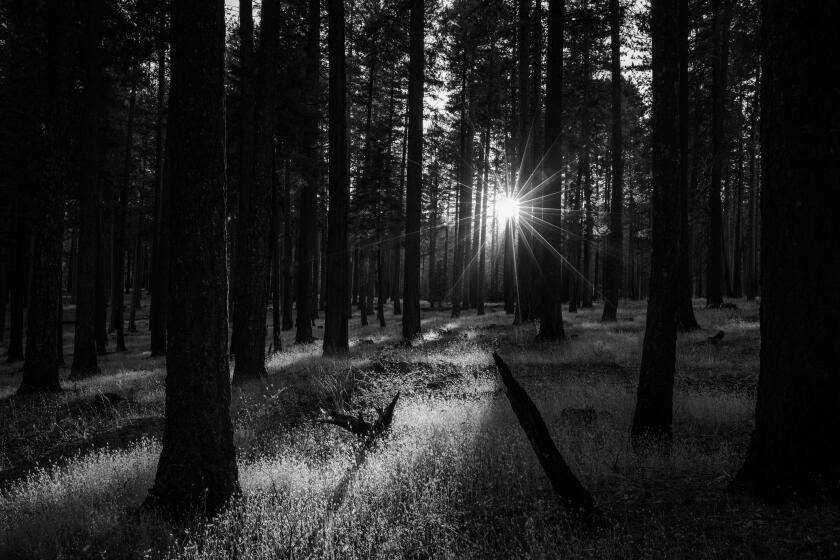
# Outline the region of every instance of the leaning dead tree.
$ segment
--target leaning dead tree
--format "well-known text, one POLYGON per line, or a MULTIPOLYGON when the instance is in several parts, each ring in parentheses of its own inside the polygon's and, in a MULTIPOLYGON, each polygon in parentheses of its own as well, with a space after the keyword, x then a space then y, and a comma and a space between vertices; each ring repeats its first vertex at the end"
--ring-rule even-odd
POLYGON ((513 410, 553 488, 568 511, 576 518, 594 527, 602 527, 605 522, 604 516, 597 507, 592 496, 583 486, 572 471, 558 450, 538 409, 526 392, 513 376, 509 367, 495 351, 493 357, 505 387, 506 394, 513 410))

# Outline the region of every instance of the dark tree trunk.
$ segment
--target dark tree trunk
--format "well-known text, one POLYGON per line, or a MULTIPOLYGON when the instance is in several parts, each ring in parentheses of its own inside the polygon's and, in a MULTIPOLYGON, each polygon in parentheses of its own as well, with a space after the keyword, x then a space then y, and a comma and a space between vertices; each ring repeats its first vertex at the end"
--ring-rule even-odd
POLYGON ((403 225, 404 221, 403 212, 404 188, 407 152, 408 128, 408 114, 406 111, 404 131, 402 142, 402 152, 400 170, 399 187, 397 205, 398 212, 397 219, 398 226, 397 227, 398 234, 394 244, 393 289, 393 297, 394 315, 402 315, 402 292, 401 273, 403 269, 402 264, 403 257, 402 254, 404 234, 403 225))
POLYGON ((651 274, 649 288, 646 325, 632 433, 634 444, 643 444, 646 438, 651 438, 662 444, 666 450, 670 449, 676 341, 676 318, 679 235, 679 112, 678 93, 679 71, 679 5, 667 0, 653 0, 651 5, 652 69, 652 177, 653 193, 651 274))
POLYGON ((233 253, 234 271, 231 281, 231 288, 233 299, 233 327, 231 339, 231 354, 236 355, 242 343, 243 337, 248 336, 247 327, 247 318, 242 312, 238 312, 240 295, 246 298, 253 288, 247 275, 250 271, 247 263, 241 253, 249 250, 246 246, 250 241, 248 233, 249 223, 252 218, 251 211, 254 183, 255 149, 255 122, 256 100, 255 88, 256 74, 254 50, 254 35, 253 4, 252 0, 239 0, 239 47, 240 69, 240 130, 238 202, 238 215, 234 232, 235 244, 233 253), (247 285, 238 287, 240 281, 247 285))
POLYGON ((235 296, 233 330, 241 333, 237 341, 233 381, 238 384, 250 379, 264 378, 267 374, 265 367, 268 292, 270 276, 270 232, 273 180, 275 105, 277 74, 277 54, 279 46, 280 0, 263 0, 261 14, 258 72, 255 95, 256 103, 254 134, 254 169, 252 189, 245 206, 240 205, 241 212, 237 230, 236 273, 234 282, 235 296))
POLYGON ((171 188, 165 179, 165 167, 164 138, 165 134, 166 46, 164 39, 165 27, 165 16, 161 12, 159 35, 157 39, 157 107, 155 143, 155 158, 154 233, 152 257, 153 261, 152 270, 150 307, 149 314, 151 349, 151 357, 166 355, 166 331, 170 268, 170 224, 171 188))
POLYGON ((171 290, 168 336, 165 423, 161 454, 154 483, 145 504, 180 517, 197 511, 212 516, 223 508, 238 489, 238 476, 230 413, 230 384, 228 354, 224 124, 224 56, 225 38, 224 5, 223 1, 172 0, 172 77, 170 130, 168 136, 173 204, 171 290))
POLYGON ((699 328, 694 312, 692 296, 692 284, 691 245, 689 225, 688 199, 689 193, 688 158, 689 115, 688 104, 688 50, 689 28, 688 0, 679 0, 679 56, 680 60, 679 91, 679 112, 680 156, 679 176, 680 198, 680 243, 677 314, 678 328, 684 332, 699 328))
POLYGON ((424 9, 423 0, 410 0, 410 46, 408 110, 407 180, 406 201, 406 231, 404 277, 404 305, 402 325, 402 333, 404 341, 409 342, 420 333, 420 237, 422 194, 423 110, 424 68, 424 9))
POLYGON ((544 173, 547 183, 543 207, 547 209, 543 236, 547 245, 546 256, 542 265, 544 272, 542 291, 541 318, 538 339, 548 341, 557 341, 565 337, 562 315, 561 273, 563 260, 561 250, 562 237, 561 202, 562 182, 560 175, 562 168, 562 116, 563 58, 565 14, 565 0, 549 0, 547 52, 544 173))
POLYGON ((583 193, 584 200, 583 201, 584 217, 583 222, 584 227, 582 253, 582 273, 581 284, 582 288, 581 303, 583 308, 591 308, 593 305, 593 293, 594 285, 592 270, 592 253, 594 222, 594 218, 592 206, 592 167, 590 164, 589 146, 587 141, 587 150, 585 154, 583 193))
POLYGON ((515 285, 514 256, 514 230, 512 220, 508 219, 504 226, 504 264, 503 271, 504 305, 506 314, 513 314, 515 311, 515 285))
POLYGON ((759 91, 760 75, 757 74, 750 119, 749 162, 749 228, 749 254, 747 260, 746 300, 754 300, 758 291, 758 276, 757 257, 758 235, 758 194, 759 182, 757 177, 756 162, 757 126, 757 117, 759 109, 759 91))
POLYGON ((827 497, 836 501, 840 498, 840 414, 840 376, 837 365, 840 361, 840 330, 837 319, 840 309, 840 245, 840 223, 836 216, 836 197, 840 172, 840 146, 837 142, 840 114, 835 91, 825 86, 825 70, 837 62, 836 22, 840 16, 840 4, 795 3, 771 0, 762 3, 762 28, 761 137, 763 180, 761 203, 762 233, 761 361, 756 410, 756 422, 745 462, 735 481, 763 498, 809 500, 827 497), (802 259, 804 246, 821 258, 802 259))
POLYGON ((12 253, 12 262, 7 276, 11 279, 9 289, 9 316, 10 327, 7 357, 7 364, 23 360, 24 356, 23 347, 24 315, 25 299, 30 276, 29 271, 29 234, 27 225, 28 205, 24 199, 28 194, 21 192, 15 204, 14 239, 14 247, 12 253))
POLYGON ((67 73, 69 65, 67 58, 69 15, 64 2, 54 0, 47 3, 47 68, 44 87, 47 92, 46 121, 42 134, 43 164, 36 186, 35 200, 39 203, 34 223, 35 241, 34 245, 23 374, 18 394, 38 392, 57 392, 61 390, 59 378, 59 359, 57 348, 59 318, 57 303, 60 293, 64 198, 67 185, 66 169, 69 163, 70 85, 67 73))
MULTIPOLYGON (((577 313, 580 301, 582 280, 581 260, 583 228, 581 206, 582 183, 584 179, 585 170, 589 165, 588 147, 584 141, 578 153, 577 177, 574 183, 567 188, 572 191, 566 194, 570 201, 571 215, 569 259, 572 264, 568 275, 569 295, 568 309, 570 313, 577 313)), ((583 125, 581 130, 588 130, 583 125)))
POLYGON ((142 287, 142 237, 140 231, 141 223, 138 217, 138 231, 135 237, 135 245, 133 257, 133 265, 131 285, 131 304, 129 313, 128 328, 128 332, 133 333, 137 332, 136 321, 137 311, 140 307, 142 294, 141 295, 142 287))
POLYGON ((724 272, 723 231, 721 199, 721 186, 723 173, 727 166, 727 143, 724 136, 725 132, 728 55, 729 25, 731 10, 731 0, 712 0, 714 45, 712 64, 712 144, 711 183, 709 193, 709 209, 710 213, 709 234, 709 249, 707 259, 707 302, 709 306, 718 307, 723 303, 724 272))
POLYGON ((485 288, 486 260, 487 201, 489 194, 490 139, 491 130, 489 123, 484 136, 483 148, 484 158, 484 163, 482 182, 481 205, 477 227, 479 231, 477 256, 478 260, 476 295, 476 303, 477 315, 485 315, 485 288))
POLYGON ((460 316, 461 307, 469 307, 469 282, 471 266, 471 251, 472 187, 474 173, 473 162, 474 130, 472 124, 471 111, 468 104, 470 96, 468 92, 469 86, 467 72, 467 64, 465 61, 462 67, 460 101, 459 163, 458 161, 459 179, 457 233, 455 252, 455 264, 453 268, 454 286, 452 297, 452 317, 460 316))
POLYGON ((560 453, 551 437, 549 430, 539 411, 528 394, 513 376, 508 366, 495 351, 493 357, 505 387, 505 391, 513 410, 554 490, 565 507, 569 509, 571 514, 595 526, 602 526, 606 523, 603 515, 597 507, 592 496, 582 485, 560 453))
POLYGON ((319 68, 320 54, 319 50, 320 4, 319 0, 310 0, 308 5, 307 56, 307 99, 308 105, 305 117, 302 142, 306 158, 302 169, 304 181, 301 187, 297 256, 297 296, 296 343, 309 343, 314 340, 312 332, 313 272, 313 261, 317 224, 317 206, 316 193, 320 178, 318 144, 318 120, 319 68))
POLYGON ((435 302, 441 303, 441 295, 436 285, 438 281, 437 275, 440 272, 437 267, 437 248, 438 226, 439 180, 439 168, 437 160, 437 150, 435 147, 435 151, 432 161, 434 178, 432 183, 430 195, 429 257, 428 278, 428 296, 430 309, 434 309, 435 302))
MULTIPOLYGON (((732 297, 739 298, 743 296, 742 281, 742 248, 743 244, 742 235, 742 216, 743 196, 744 174, 744 146, 743 131, 740 125, 737 132, 738 135, 736 188, 735 197, 733 202, 735 206, 734 213, 735 222, 731 241, 733 254, 731 267, 732 273, 732 297)), ((743 91, 741 91, 740 100, 738 106, 743 107, 743 91)))
POLYGON ((82 118, 81 151, 82 160, 78 219, 79 239, 78 243, 77 288, 73 358, 70 377, 76 379, 99 373, 96 333, 97 256, 99 243, 98 228, 100 216, 101 180, 102 173, 100 141, 102 100, 101 24, 102 0, 88 2, 85 25, 85 39, 82 46, 82 55, 84 62, 84 101, 82 118))
POLYGON ((111 297, 111 318, 116 334, 116 352, 126 351, 124 331, 124 292, 123 288, 125 274, 126 252, 125 242, 126 234, 126 219, 130 181, 134 118, 137 89, 136 84, 136 77, 133 76, 127 117, 126 138, 121 183, 116 202, 113 218, 112 274, 111 297))
MULTIPOLYGON (((99 203, 100 209, 96 225, 96 250, 95 308, 94 331, 97 349, 99 355, 104 355, 107 351, 108 336, 107 329, 108 267, 106 256, 107 249, 110 245, 107 234, 105 224, 108 218, 107 209, 103 204, 104 192, 104 184, 100 183, 99 203)), ((104 153, 100 157, 100 161, 104 161, 104 153)))
POLYGON ((346 108, 345 33, 344 0, 328 0, 329 99, 328 103, 329 123, 329 197, 326 278, 326 306, 323 350, 326 355, 346 354, 348 350, 349 293, 347 280, 349 275, 348 232, 347 222, 349 201, 346 108))
POLYGON ((280 230, 283 207, 283 200, 277 176, 276 162, 278 154, 274 153, 271 178, 272 188, 272 206, 270 242, 271 258, 271 266, 270 289, 272 300, 272 341, 271 348, 274 353, 280 352, 282 348, 282 339, 281 335, 282 329, 281 309, 282 287, 282 246, 280 230))
POLYGON ((294 294, 293 289, 294 282, 293 267, 294 257, 293 253, 292 216, 291 206, 292 202, 290 170, 289 162, 285 162, 283 168, 283 180, 284 188, 282 208, 283 214, 283 266, 282 270, 283 278, 283 306, 282 327, 283 331, 291 330, 294 326, 293 309, 294 294))
MULTIPOLYGON (((516 198, 527 200, 530 187, 530 177, 532 169, 530 138, 532 124, 530 102, 530 20, 531 0, 518 0, 518 75, 519 85, 518 98, 519 108, 518 123, 519 127, 518 150, 519 168, 516 198)), ((531 279, 531 256, 527 232, 527 217, 523 211, 518 218, 518 239, 516 255, 516 300, 514 324, 519 324, 530 321, 532 312, 529 287, 531 279)))
POLYGON ((0 255, 0 342, 5 341, 6 315, 7 299, 9 293, 8 272, 9 268, 5 260, 0 255))
POLYGON ((611 145, 612 167, 610 175, 611 179, 609 233, 606 255, 603 296, 604 302, 602 321, 615 321, 618 303, 621 293, 623 237, 623 154, 621 90, 620 42, 621 13, 618 0, 610 0, 611 60, 611 83, 612 103, 611 122, 612 126, 611 145))

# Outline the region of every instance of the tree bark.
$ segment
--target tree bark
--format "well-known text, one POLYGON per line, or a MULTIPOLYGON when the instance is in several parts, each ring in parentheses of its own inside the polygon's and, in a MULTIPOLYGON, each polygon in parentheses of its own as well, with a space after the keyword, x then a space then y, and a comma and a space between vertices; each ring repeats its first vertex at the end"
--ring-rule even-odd
POLYGON ((233 326, 231 342, 231 354, 236 355, 244 337, 248 335, 245 315, 241 312, 237 313, 240 295, 247 298, 252 289, 246 263, 241 253, 247 251, 249 222, 252 218, 251 211, 254 182, 255 150, 255 121, 256 101, 255 86, 256 76, 254 46, 253 0, 239 0, 239 48, 240 70, 240 130, 238 202, 238 215, 235 228, 234 273, 231 282, 231 289, 233 297, 233 326), (240 279, 245 285, 238 287, 240 279))
MULTIPOLYGON (((518 73, 519 87, 518 96, 519 110, 518 121, 519 129, 518 148, 519 170, 516 186, 516 198, 526 201, 531 187, 530 178, 532 169, 531 146, 530 142, 532 124, 530 102, 530 21, 531 0, 518 0, 518 73)), ((523 204, 523 210, 517 218, 518 241, 516 251, 516 300, 514 324, 519 324, 530 321, 532 312, 529 287, 531 279, 531 261, 530 248, 526 231, 528 218, 525 213, 523 204)))
POLYGON ((235 295, 233 330, 240 333, 235 346, 236 355, 233 382, 238 383, 266 377, 265 363, 267 320, 267 302, 270 273, 270 233, 273 172, 277 70, 276 66, 279 41, 280 0, 263 0, 261 14, 258 72, 255 90, 254 161, 252 189, 244 204, 240 205, 240 219, 237 228, 236 273, 234 283, 235 295))
POLYGON ((486 255, 487 201, 489 194, 490 139, 491 130, 489 122, 485 131, 482 151, 484 153, 482 185, 481 190, 481 205, 476 227, 479 231, 477 256, 478 260, 476 295, 476 304, 477 316, 485 315, 485 286, 486 264, 486 255))
POLYGON ((542 296, 540 328, 537 339, 547 341, 556 341, 565 338, 562 315, 561 273, 563 264, 561 249, 562 239, 561 201, 562 183, 560 175, 562 168, 563 57, 565 16, 565 0, 549 0, 546 78, 546 91, 544 172, 547 183, 543 206, 547 211, 544 218, 543 235, 547 247, 544 252, 542 296))
POLYGON ((230 414, 230 384, 228 356, 224 124, 224 50, 225 44, 224 5, 223 1, 172 0, 172 76, 170 129, 168 137, 173 205, 171 291, 168 336, 165 423, 161 453, 154 484, 145 503, 178 518, 197 512, 211 517, 223 508, 238 489, 238 475, 230 414))
POLYGON ((689 127, 688 94, 688 50, 689 28, 688 0, 679 0, 679 56, 680 60, 679 91, 679 118, 680 150, 679 182, 680 192, 680 243, 677 314, 678 328, 684 332, 694 330, 699 328, 694 312, 692 296, 691 243, 689 225, 689 213, 688 209, 689 185, 688 167, 689 155, 688 145, 689 127))
POLYGON ((329 197, 326 278, 326 306, 323 349, 325 355, 335 355, 346 354, 349 349, 348 336, 349 304, 348 279, 349 274, 348 229, 347 224, 349 200, 347 144, 346 99, 345 22, 343 0, 328 0, 329 99, 328 103, 329 125, 329 197))
POLYGON ((650 278, 646 325, 632 433, 633 442, 637 447, 648 439, 656 440, 666 450, 670 450, 676 342, 676 318, 679 236, 679 112, 678 93, 679 71, 679 6, 667 0, 653 0, 651 5, 652 69, 652 174, 653 194, 651 274, 650 278))
POLYGON ((623 172, 622 103, 620 52, 620 34, 621 18, 619 0, 610 0, 611 62, 611 93, 612 101, 611 122, 612 126, 611 145, 612 167, 610 175, 611 179, 609 233, 606 255, 603 298, 604 302, 602 321, 615 321, 618 304, 621 293, 623 238, 623 172))
POLYGON ((271 178, 272 190, 272 203, 270 248, 271 254, 270 291, 272 299, 272 337, 271 350, 275 353, 282 351, 282 327, 281 310, 282 288, 282 239, 280 234, 283 208, 283 200, 279 183, 277 179, 277 154, 274 153, 271 178))
POLYGON ((793 499, 803 501, 840 498, 840 415, 840 377, 837 366, 840 356, 840 328, 836 319, 840 310, 840 248, 836 242, 840 235, 840 223, 836 216, 836 196, 840 183, 840 145, 836 142, 840 119, 835 90, 825 86, 825 70, 837 61, 836 22, 840 15, 840 4, 795 3, 770 0, 762 4, 761 157, 763 172, 761 251, 763 262, 761 278, 761 353, 755 425, 744 464, 735 482, 758 496, 771 500, 793 499), (820 258, 803 259, 804 248, 820 258))
POLYGON ((308 4, 307 31, 307 112, 305 116, 302 142, 306 159, 303 165, 304 182, 301 186, 299 220, 297 260, 297 296, 296 343, 309 343, 313 341, 311 316, 313 299, 313 258, 317 225, 317 205, 316 194, 320 177, 318 166, 319 157, 318 148, 318 114, 320 53, 319 49, 320 11, 320 0, 310 0, 308 4))
POLYGON ((133 76, 127 117, 126 140, 120 189, 117 197, 113 219, 112 274, 111 299, 111 318, 116 334, 116 352, 126 351, 124 331, 124 285, 126 254, 125 240, 126 236, 126 219, 130 181, 134 119, 135 106, 137 92, 136 77, 133 76))
POLYGON ((69 160, 70 88, 67 61, 69 13, 63 2, 53 0, 47 3, 47 70, 44 83, 47 93, 46 120, 43 132, 43 167, 37 182, 35 198, 39 205, 34 226, 35 236, 22 382, 17 394, 57 392, 61 390, 59 378, 59 359, 57 347, 59 316, 57 302, 60 296, 61 262, 64 200, 68 179, 66 174, 69 160))
POLYGON ((709 227, 709 250, 707 258, 707 304, 712 307, 719 307, 723 302, 724 271, 723 232, 721 200, 722 175, 727 165, 727 143, 724 137, 725 130, 729 27, 731 8, 731 0, 712 0, 714 45, 712 64, 712 145, 711 182, 709 193, 710 222, 709 227))
POLYGON ((420 241, 422 190, 423 120, 424 62, 424 9, 423 0, 411 0, 410 5, 409 71, 407 173, 406 208, 406 231, 404 277, 404 305, 402 323, 402 335, 404 341, 409 342, 419 334, 421 329, 420 312, 420 241))
POLYGON ((165 154, 164 150, 166 129, 165 119, 166 61, 166 47, 164 36, 166 29, 164 10, 161 8, 159 34, 157 38, 157 106, 155 144, 155 186, 154 233, 152 257, 153 261, 149 318, 150 327, 151 357, 166 355, 166 332, 170 269, 170 212, 171 202, 170 187, 166 180, 165 154))
POLYGON ((84 102, 82 118, 81 153, 82 161, 78 221, 79 234, 77 276, 77 298, 75 318, 74 347, 70 378, 77 379, 100 373, 95 331, 96 317, 97 270, 98 223, 100 219, 101 178, 102 174, 100 141, 102 96, 101 28, 102 0, 95 0, 88 3, 85 18, 85 39, 82 46, 82 55, 84 62, 84 102))
POLYGON ((27 193, 20 192, 15 203, 14 237, 15 241, 12 253, 12 261, 8 275, 11 280, 9 288, 9 341, 7 351, 7 363, 12 363, 20 361, 24 358, 23 344, 25 299, 30 276, 29 271, 29 249, 28 214, 27 193))

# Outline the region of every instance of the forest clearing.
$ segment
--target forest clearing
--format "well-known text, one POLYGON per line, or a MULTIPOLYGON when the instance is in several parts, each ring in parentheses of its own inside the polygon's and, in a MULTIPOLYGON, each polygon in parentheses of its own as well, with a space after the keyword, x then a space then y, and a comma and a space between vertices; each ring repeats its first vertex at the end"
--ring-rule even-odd
POLYGON ((503 311, 491 304, 486 315, 452 320, 446 311, 425 313, 423 342, 410 349, 393 348, 400 340, 398 328, 353 325, 350 354, 344 359, 322 358, 315 343, 270 357, 268 379, 235 391, 232 406, 243 496, 229 511, 212 523, 179 532, 137 509, 153 479, 162 430, 164 386, 161 365, 147 359, 147 335, 128 338, 128 353, 104 359, 102 377, 66 384, 62 396, 9 401, 18 375, 9 365, 2 367, 0 510, 0 554, 5 558, 169 556, 183 558, 333 557, 337 558, 556 557, 627 558, 828 558, 840 554, 840 514, 831 506, 811 508, 765 505, 727 489, 745 454, 752 423, 758 368, 757 305, 740 301, 738 310, 699 310, 698 317, 707 328, 679 337, 675 395, 674 448, 671 457, 635 455, 628 445, 645 312, 640 302, 626 302, 616 324, 600 323, 597 307, 567 317, 567 342, 551 348, 534 341, 533 325, 511 327, 503 311), (591 538, 573 533, 503 395, 490 354, 497 347, 540 408, 560 449, 613 523, 607 532, 591 538), (387 401, 397 389, 402 392, 391 433, 354 474, 338 504, 332 495, 355 461, 356 438, 332 426, 312 423, 323 407, 374 414, 371 405, 387 401), (27 468, 58 447, 64 458, 34 470, 27 468), (727 333, 719 345, 707 340, 717 330, 727 333), (104 393, 126 399, 113 403, 100 398, 104 393))

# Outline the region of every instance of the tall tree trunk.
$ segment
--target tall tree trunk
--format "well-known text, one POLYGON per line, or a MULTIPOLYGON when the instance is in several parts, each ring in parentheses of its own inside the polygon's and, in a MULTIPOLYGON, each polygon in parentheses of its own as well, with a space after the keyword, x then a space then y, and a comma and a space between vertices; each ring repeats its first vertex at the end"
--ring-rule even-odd
POLYGON ((294 280, 293 271, 294 254, 293 256, 292 213, 291 206, 292 202, 291 189, 290 165, 287 160, 283 166, 283 183, 284 187, 282 207, 283 217, 283 265, 282 269, 283 279, 283 306, 282 327, 283 331, 291 330, 294 326, 293 309, 294 294, 293 289, 294 280))
POLYGON ((620 37, 621 16, 619 0, 610 0, 611 60, 611 82, 612 102, 611 121, 612 127, 611 144, 612 166, 610 175, 611 179, 609 233, 606 255, 603 298, 604 302, 602 321, 615 321, 618 303, 621 293, 623 237, 623 170, 624 166, 623 155, 621 88, 620 37))
POLYGON ((481 205, 480 210, 477 205, 479 216, 477 223, 477 229, 479 230, 477 255, 478 263, 476 293, 476 303, 477 315, 485 315, 485 288, 486 260, 487 201, 489 194, 490 139, 491 130, 489 122, 484 134, 483 145, 482 150, 484 154, 483 161, 483 168, 481 200, 481 205))
POLYGON ((57 301, 60 293, 64 198, 67 185, 66 169, 69 163, 70 87, 68 72, 69 63, 67 59, 69 14, 64 2, 53 0, 47 3, 47 66, 44 85, 47 92, 46 120, 43 132, 43 167, 37 182, 35 198, 39 205, 34 226, 35 237, 22 383, 17 394, 40 392, 57 392, 61 390, 59 378, 59 357, 57 351, 58 327, 59 322, 57 301))
POLYGON ((5 260, 0 257, 0 342, 5 341, 6 315, 7 300, 9 293, 8 272, 9 268, 5 260))
POLYGON ((515 310, 515 283, 516 279, 514 267, 514 233, 513 220, 509 219, 505 222, 504 229, 504 266, 503 270, 504 304, 506 314, 514 314, 515 310))
MULTIPOLYGON (((532 171, 531 144, 531 129, 532 123, 530 103, 530 20, 531 0, 518 0, 518 71, 519 89, 518 93, 519 113, 518 118, 519 132, 518 145, 519 167, 516 197, 527 201, 531 186, 530 177, 532 171)), ((516 255, 516 302, 514 324, 519 324, 530 321, 532 312, 529 287, 531 279, 531 249, 528 242, 529 237, 526 232, 528 217, 522 211, 518 217, 518 239, 516 255)))
POLYGON ((592 251, 594 223, 592 204, 592 167, 590 163, 590 146, 587 138, 584 158, 583 207, 584 214, 583 219, 584 230, 583 235, 582 258, 582 276, 581 280, 582 292, 581 302, 583 308, 591 308, 593 296, 592 251))
MULTIPOLYGON (((692 295, 691 237, 689 227, 688 199, 689 193, 688 158, 689 115, 688 104, 688 50, 689 28, 688 0, 679 0, 679 46, 680 70, 679 81, 679 104, 680 164, 679 169, 680 207, 680 248, 679 263, 677 315, 678 328, 684 332, 699 328, 694 312, 692 295)), ((698 157, 696 144, 694 158, 698 157)))
MULTIPOLYGON (((107 257, 108 247, 110 247, 110 241, 106 226, 109 208, 103 204, 105 191, 104 184, 100 183, 99 203, 100 209, 96 226, 96 248, 95 313, 94 328, 97 350, 100 355, 104 355, 107 351, 108 338, 107 323, 107 306, 109 286, 109 263, 107 257)), ((100 150, 100 161, 104 161, 104 153, 100 150)))
POLYGON ((320 29, 320 0, 309 0, 307 20, 307 112, 305 116, 302 143, 306 158, 303 164, 304 181, 301 187, 297 255, 297 296, 296 343, 309 343, 313 341, 312 327, 313 279, 314 275, 313 258, 315 247, 317 223, 317 207, 316 192, 320 181, 318 139, 318 122, 320 55, 319 45, 320 29))
POLYGON ((7 363, 13 363, 24 359, 23 343, 25 300, 30 277, 29 268, 30 255, 29 250, 29 243, 28 220, 29 206, 26 200, 28 193, 21 190, 15 203, 14 237, 15 241, 12 256, 12 262, 8 275, 10 279, 9 300, 10 329, 7 356, 7 363))
POLYGON ((771 0, 762 3, 762 31, 761 138, 763 177, 761 242, 762 253, 761 352, 755 423, 745 462, 735 480, 755 494, 773 500, 791 498, 803 501, 829 499, 837 501, 840 491, 840 414, 840 372, 836 366, 840 360, 840 327, 836 319, 840 311, 840 245, 840 223, 835 214, 840 170, 840 146, 837 142, 840 119, 836 91, 825 85, 825 70, 837 61, 836 21, 840 16, 840 4, 795 3, 771 0), (805 246, 820 258, 802 258, 805 246))
POLYGON ((255 149, 255 122, 256 100, 255 88, 256 74, 254 47, 254 35, 253 4, 252 0, 239 0, 239 31, 240 91, 241 95, 239 121, 240 131, 238 200, 239 204, 235 231, 234 272, 231 281, 231 288, 233 299, 233 326, 231 344, 231 354, 235 356, 247 332, 246 316, 242 313, 237 313, 240 293, 247 298, 252 289, 250 279, 246 279, 247 263, 241 253, 247 250, 249 222, 252 218, 251 211, 254 183, 255 149), (240 280, 248 285, 236 287, 240 280))
POLYGON ((433 180, 430 193, 430 215, 429 240, 428 297, 430 309, 434 309, 435 302, 442 303, 440 300, 440 294, 436 285, 438 280, 436 275, 440 272, 437 266, 437 248, 438 226, 439 180, 440 171, 437 159, 437 148, 435 148, 435 152, 432 159, 433 171, 433 180))
POLYGON ((151 357, 166 355, 166 332, 170 269, 170 226, 171 188, 165 178, 165 135, 166 131, 165 118, 166 62, 166 44, 164 38, 166 27, 164 11, 161 7, 159 34, 157 38, 157 93, 155 151, 154 235, 152 257, 153 261, 149 318, 150 327, 151 357))
POLYGON ((759 108, 759 93, 760 73, 757 73, 755 83, 750 120, 749 161, 749 227, 749 249, 746 286, 746 300, 754 300, 758 291, 757 247, 758 243, 758 194, 759 182, 757 178, 756 164, 757 124, 757 119, 759 108))
POLYGON ((402 254, 404 234, 403 226, 404 220, 403 211, 404 189, 405 185, 407 149, 408 131, 408 113, 406 112, 403 138, 402 139, 402 154, 401 158, 397 210, 398 235, 395 241, 394 247, 393 286, 393 295, 394 315, 402 315, 402 292, 401 273, 403 269, 401 265, 403 258, 402 254))
POLYGON ((547 183, 543 206, 546 210, 543 236, 547 245, 546 256, 543 263, 544 274, 543 278, 540 329, 536 338, 546 341, 557 341, 565 337, 562 315, 561 273, 563 264, 561 249, 562 237, 561 203, 562 181, 560 175, 562 168, 562 150, 563 62, 565 11, 565 0, 549 0, 546 76, 546 91, 544 172, 547 183))
POLYGON ((712 0, 714 45, 712 64, 712 149, 711 182, 709 193, 710 222, 709 227, 709 250, 707 260, 707 302, 709 306, 718 307, 723 303, 724 271, 723 232, 721 198, 722 175, 727 166, 727 155, 728 151, 725 133, 728 57, 729 25, 731 10, 731 0, 712 0))
POLYGON ((141 295, 142 287, 142 237, 140 229, 141 227, 140 219, 138 217, 138 230, 135 236, 135 246, 133 254, 133 265, 131 285, 131 301, 128 324, 128 332, 133 333, 137 332, 136 321, 137 311, 140 307, 142 294, 141 295))
POLYGON ((270 245, 272 266, 271 267, 270 290, 272 301, 272 351, 276 353, 282 351, 282 321, 281 316, 282 282, 282 238, 280 233, 283 209, 283 198, 281 192, 281 188, 277 179, 277 154, 275 153, 273 159, 271 184, 272 182, 272 208, 270 245))
POLYGON ((408 122, 406 213, 406 231, 404 277, 404 305, 402 325, 402 333, 404 341, 409 342, 420 333, 421 326, 420 315, 420 238, 422 194, 423 116, 424 64, 424 7, 423 0, 410 0, 410 12, 408 122))
POLYGON ((472 159, 473 147, 473 136, 474 132, 469 114, 468 101, 469 97, 468 92, 467 61, 462 64, 461 74, 459 150, 458 173, 458 197, 453 275, 452 308, 451 316, 455 318, 460 316, 461 307, 468 306, 468 297, 465 285, 469 278, 470 258, 468 251, 471 242, 470 227, 472 208, 472 181, 474 176, 472 159))
POLYGON ((233 382, 238 383, 267 376, 265 362, 267 319, 267 302, 270 273, 270 231, 275 149, 274 145, 277 69, 277 55, 279 46, 280 0, 263 0, 261 14, 258 73, 255 91, 254 168, 252 189, 237 227, 236 273, 234 283, 235 295, 233 330, 241 333, 237 341, 233 382))
POLYGON ((679 6, 668 0, 653 0, 651 5, 652 69, 652 173, 653 193, 651 274, 650 278, 646 324, 637 397, 632 429, 633 442, 637 446, 644 443, 646 438, 652 438, 669 450, 671 438, 673 389, 675 368, 677 283, 679 243, 679 110, 678 93, 679 71, 679 6))
POLYGON ((165 422, 161 454, 154 483, 145 504, 180 517, 198 512, 210 516, 221 510, 238 489, 238 474, 230 413, 230 384, 228 354, 224 125, 224 54, 225 38, 224 5, 223 1, 172 0, 172 86, 170 100, 171 114, 168 138, 173 208, 171 290, 168 335, 165 422))
MULTIPOLYGON (((743 294, 742 283, 742 249, 743 245, 742 232, 742 218, 743 196, 744 174, 744 141, 742 128, 739 123, 738 133, 738 147, 737 152, 738 164, 736 183, 736 190, 734 200, 734 217, 735 221, 731 243, 733 247, 732 270, 732 296, 739 299, 743 294)), ((740 99, 738 104, 739 108, 743 107, 743 89, 740 95, 740 99)))
POLYGON ((329 99, 328 103, 329 123, 329 197, 326 278, 326 306, 323 350, 326 355, 346 354, 348 350, 349 295, 347 281, 349 273, 348 234, 347 224, 349 200, 346 109, 345 30, 344 5, 343 0, 328 0, 329 99))
POLYGON ((101 26, 102 10, 102 0, 95 0, 88 3, 85 18, 85 39, 82 46, 82 55, 84 62, 84 101, 82 118, 81 151, 82 160, 78 220, 79 231, 77 277, 77 299, 75 315, 74 349, 70 378, 77 379, 99 373, 97 343, 95 334, 97 281, 98 226, 100 218, 101 179, 102 173, 100 141, 102 100, 101 26))
POLYGON ((127 117, 126 142, 123 162, 122 179, 116 202, 113 220, 112 273, 111 302, 111 319, 116 332, 116 352, 125 351, 124 320, 124 293, 123 286, 125 274, 126 252, 125 242, 126 232, 126 220, 130 179, 135 105, 137 92, 136 77, 133 76, 127 117))

